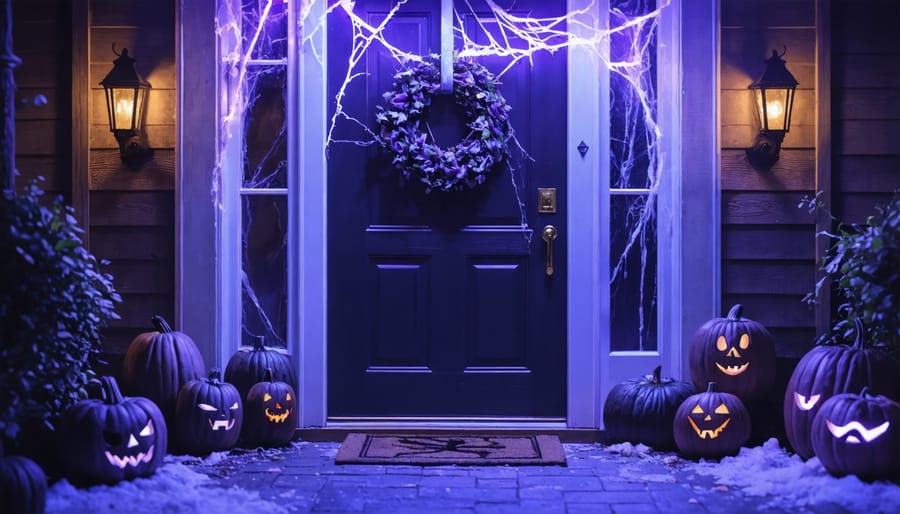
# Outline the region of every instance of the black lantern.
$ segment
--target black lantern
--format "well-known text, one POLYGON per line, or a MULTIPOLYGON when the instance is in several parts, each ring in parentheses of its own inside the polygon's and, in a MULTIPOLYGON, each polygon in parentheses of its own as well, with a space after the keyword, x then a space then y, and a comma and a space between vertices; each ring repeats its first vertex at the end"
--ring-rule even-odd
POLYGON ((148 149, 141 139, 145 108, 150 84, 139 75, 134 66, 135 60, 129 56, 127 48, 123 48, 117 59, 113 61, 114 67, 100 83, 104 87, 108 114, 110 131, 114 134, 119 145, 122 160, 135 165, 147 157, 148 149))
POLYGON ((768 170, 778 161, 781 144, 790 127, 795 91, 798 83, 794 76, 787 70, 785 62, 777 52, 773 50, 772 55, 766 62, 766 69, 760 78, 748 87, 753 90, 757 106, 757 114, 759 121, 760 131, 752 147, 747 149, 748 159, 755 168, 768 170))

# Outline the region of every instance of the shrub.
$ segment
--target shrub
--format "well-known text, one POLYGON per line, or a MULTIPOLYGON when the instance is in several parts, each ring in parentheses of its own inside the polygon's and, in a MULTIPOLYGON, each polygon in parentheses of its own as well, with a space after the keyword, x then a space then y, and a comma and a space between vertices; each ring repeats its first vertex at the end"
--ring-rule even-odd
POLYGON ((0 199, 0 259, 4 267, 0 280, 0 434, 6 447, 28 453, 44 435, 48 435, 63 412, 77 401, 86 397, 85 387, 94 374, 92 370, 99 356, 102 330, 110 319, 118 319, 113 307, 122 300, 113 287, 111 276, 100 271, 100 263, 84 247, 73 210, 58 197, 48 201, 36 183, 31 183, 18 195, 10 190, 4 190, 0 199))

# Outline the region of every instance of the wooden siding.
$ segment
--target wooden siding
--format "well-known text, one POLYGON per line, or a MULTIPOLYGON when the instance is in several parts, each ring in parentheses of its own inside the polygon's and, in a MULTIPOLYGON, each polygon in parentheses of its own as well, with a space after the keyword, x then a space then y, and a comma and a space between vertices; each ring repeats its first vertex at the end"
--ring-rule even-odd
POLYGON ((174 245, 175 123, 176 119, 175 70, 175 2, 150 2, 135 0, 90 0, 89 56, 85 56, 89 73, 89 129, 85 139, 89 147, 88 169, 89 209, 91 250, 97 257, 111 262, 108 268, 124 301, 117 310, 120 316, 104 333, 104 358, 109 364, 107 372, 118 375, 123 357, 131 340, 140 333, 152 330, 150 319, 156 313, 174 321, 174 245), (116 140, 109 131, 104 92, 99 83, 110 70, 114 59, 113 44, 119 53, 125 47, 136 61, 136 69, 151 85, 147 107, 145 131, 146 141, 153 152, 151 158, 137 169, 131 169, 121 161, 116 140))
POLYGON ((815 312, 801 300, 813 288, 815 281, 815 221, 807 211, 798 207, 801 200, 814 192, 816 167, 815 92, 815 7, 813 1, 722 0, 722 13, 720 114, 722 230, 722 314, 737 302, 745 306, 744 315, 766 325, 776 338, 778 356, 791 358, 804 353, 814 339, 815 312), (774 49, 781 53, 786 48, 784 58, 798 82, 792 126, 785 139, 779 160, 770 171, 759 171, 750 166, 745 153, 758 132, 754 100, 748 86, 764 71, 764 62, 774 49))
POLYGON ((900 85, 900 38, 896 38, 896 27, 900 26, 900 14, 896 2, 889 0, 832 0, 832 34, 833 156, 834 193, 832 201, 834 215, 844 223, 864 223, 866 218, 874 213, 874 206, 888 201, 892 193, 900 188, 900 85))

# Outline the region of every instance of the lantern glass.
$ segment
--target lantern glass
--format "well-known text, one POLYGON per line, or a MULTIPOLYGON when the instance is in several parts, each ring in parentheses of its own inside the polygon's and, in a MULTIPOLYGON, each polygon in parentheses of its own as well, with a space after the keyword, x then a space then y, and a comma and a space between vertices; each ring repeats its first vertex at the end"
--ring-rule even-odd
POLYGON ((792 107, 794 96, 794 88, 758 88, 754 90, 757 106, 757 113, 760 125, 760 129, 767 132, 774 131, 780 131, 787 132, 790 128, 792 107))
POLYGON ((110 87, 106 89, 107 105, 109 117, 110 130, 114 132, 121 131, 126 131, 138 134, 140 130, 147 93, 147 88, 139 87, 110 87))

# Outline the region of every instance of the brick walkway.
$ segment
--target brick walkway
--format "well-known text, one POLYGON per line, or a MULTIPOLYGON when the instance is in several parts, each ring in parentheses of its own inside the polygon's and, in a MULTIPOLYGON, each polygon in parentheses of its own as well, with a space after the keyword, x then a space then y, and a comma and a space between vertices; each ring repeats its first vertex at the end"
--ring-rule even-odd
MULTIPOLYGON (((713 478, 692 472, 678 459, 647 459, 611 453, 594 444, 565 444, 568 466, 427 466, 335 465, 333 460, 340 443, 299 442, 287 449, 252 452, 231 456, 215 464, 194 464, 194 469, 215 477, 222 487, 236 486, 261 493, 261 497, 284 506, 292 512, 307 513, 352 512, 406 514, 450 514, 556 513, 561 514, 602 513, 723 513, 758 512, 761 500, 715 484, 713 478)), ((845 513, 844 508, 819 508, 814 512, 845 513)), ((766 507, 765 512, 802 512, 794 508, 783 510, 766 507)))

